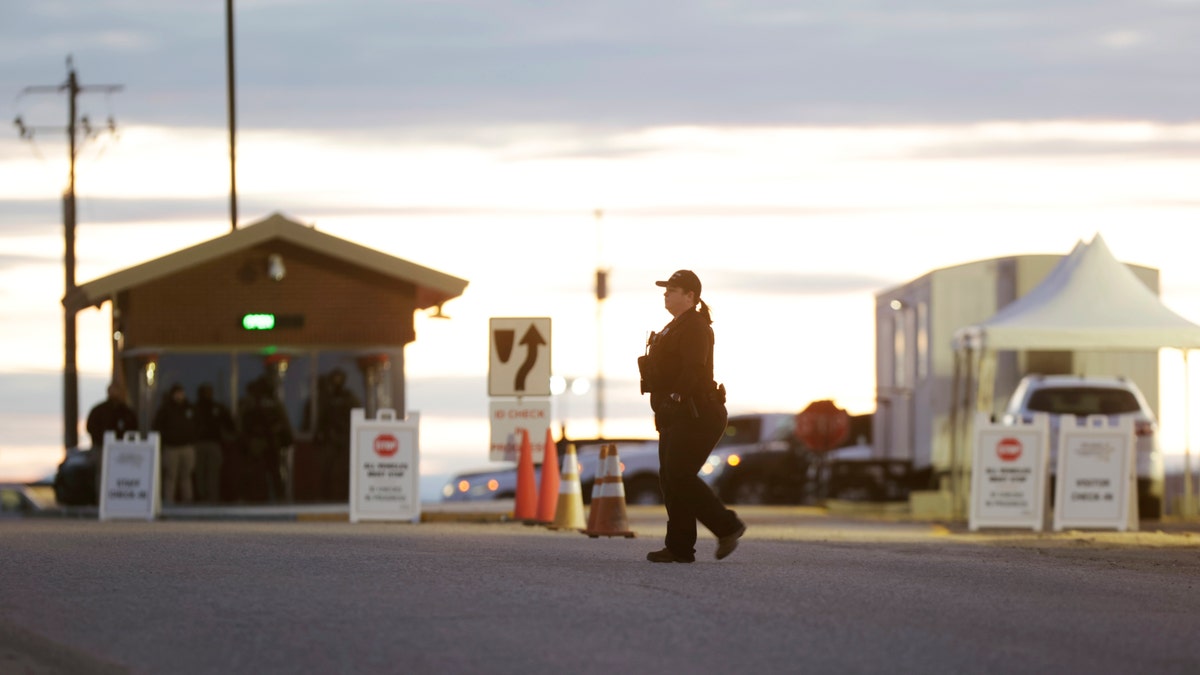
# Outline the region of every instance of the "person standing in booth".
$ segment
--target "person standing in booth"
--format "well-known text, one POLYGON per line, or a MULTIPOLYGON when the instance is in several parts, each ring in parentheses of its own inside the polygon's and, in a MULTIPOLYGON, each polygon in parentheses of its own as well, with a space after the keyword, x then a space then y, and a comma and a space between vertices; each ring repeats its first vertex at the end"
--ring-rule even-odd
POLYGON ((216 503, 221 501, 221 480, 224 446, 236 437, 236 427, 229 409, 214 398, 213 387, 206 383, 198 387, 195 407, 196 415, 196 474, 195 489, 197 501, 204 503, 216 503))
POLYGON ((286 495, 286 486, 283 476, 282 458, 285 449, 293 444, 293 436, 289 418, 282 403, 275 394, 271 382, 263 375, 248 383, 247 396, 239 403, 239 418, 247 466, 243 476, 241 497, 248 497, 254 492, 253 487, 259 477, 265 478, 266 497, 269 502, 281 502, 286 495))
POLYGON ((351 411, 362 406, 356 394, 346 387, 346 374, 341 368, 334 368, 327 377, 327 386, 321 389, 318 401, 318 412, 315 437, 321 459, 322 498, 328 501, 340 502, 349 500, 349 468, 351 411))
POLYGON ((189 503, 193 501, 193 484, 196 461, 195 451, 196 433, 195 409, 187 399, 184 387, 179 384, 173 384, 155 417, 153 428, 160 433, 162 448, 161 458, 162 474, 162 498, 165 503, 189 503))
POLYGON ((716 559, 723 559, 734 551, 746 527, 733 511, 727 508, 697 474, 722 435, 727 422, 724 385, 716 385, 713 375, 713 350, 715 340, 710 309, 701 297, 702 284, 696 274, 689 270, 680 270, 655 285, 664 288, 664 306, 673 318, 659 333, 652 333, 647 343, 647 353, 638 360, 642 381, 642 393, 649 393, 656 427, 659 433, 660 484, 668 518, 665 548, 647 554, 647 560, 657 563, 694 563, 698 520, 717 537, 716 559))
POLYGON ((105 432, 112 431, 119 440, 128 432, 138 430, 138 416, 126 402, 124 389, 115 382, 108 386, 106 400, 93 407, 89 412, 86 425, 92 444, 92 456, 94 460, 95 471, 94 484, 98 503, 100 492, 101 471, 103 456, 104 438, 105 432))

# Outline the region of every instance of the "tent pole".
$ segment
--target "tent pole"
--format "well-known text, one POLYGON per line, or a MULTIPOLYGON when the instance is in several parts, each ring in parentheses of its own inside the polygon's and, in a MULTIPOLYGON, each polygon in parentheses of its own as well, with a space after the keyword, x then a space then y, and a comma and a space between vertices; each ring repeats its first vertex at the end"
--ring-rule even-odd
POLYGON ((1189 348, 1182 349, 1185 380, 1184 411, 1184 495, 1181 515, 1188 517, 1195 517, 1197 509, 1194 501, 1193 478, 1192 473, 1190 448, 1191 432, 1190 378, 1190 368, 1188 362, 1189 348))
POLYGON ((954 352, 954 362, 952 386, 952 407, 950 413, 951 434, 950 439, 950 471, 952 491, 952 500, 955 491, 954 487, 958 471, 960 446, 959 439, 959 425, 961 421, 959 412, 960 398, 959 390, 961 373, 962 353, 960 349, 956 344, 954 352))
POLYGON ((962 427, 955 469, 952 479, 952 510, 955 521, 963 514, 964 486, 966 470, 964 465, 967 452, 973 452, 974 397, 972 395, 978 385, 975 350, 969 345, 964 354, 964 366, 963 411, 960 422, 962 427))

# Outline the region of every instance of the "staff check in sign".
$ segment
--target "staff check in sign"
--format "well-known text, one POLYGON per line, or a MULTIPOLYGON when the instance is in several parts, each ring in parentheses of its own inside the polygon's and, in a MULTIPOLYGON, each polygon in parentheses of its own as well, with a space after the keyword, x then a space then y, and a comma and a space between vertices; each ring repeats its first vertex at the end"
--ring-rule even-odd
POLYGON ((551 318, 491 318, 489 328, 489 395, 496 397, 550 396, 551 354, 551 318))
POLYGON ((101 472, 101 492, 99 496, 99 520, 128 519, 155 520, 161 509, 160 478, 161 454, 159 432, 151 432, 141 439, 136 432, 128 432, 119 438, 113 431, 107 431, 105 436, 102 466, 97 469, 101 472))

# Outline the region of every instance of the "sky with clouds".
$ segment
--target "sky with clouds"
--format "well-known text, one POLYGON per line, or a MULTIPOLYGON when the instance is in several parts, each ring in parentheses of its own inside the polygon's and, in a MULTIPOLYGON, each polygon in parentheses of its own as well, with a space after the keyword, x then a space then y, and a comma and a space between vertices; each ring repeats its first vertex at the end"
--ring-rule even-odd
MULTIPOLYGON (((926 0, 903 3, 848 1, 801 3, 765 0, 679 2, 589 1, 557 5, 509 0, 487 1, 259 0, 235 2, 240 117, 247 127, 358 130, 534 124, 616 129, 684 125, 920 124, 1005 119, 1142 119, 1176 123, 1193 119, 1198 94, 1178 84, 1194 76, 1200 53, 1195 38, 1197 3, 1189 0, 1031 0, 966 3, 926 0)), ((49 0, 6 7, 0 81, 14 93, 24 84, 56 83, 65 53, 74 53, 85 78, 128 85, 115 106, 141 123, 177 126, 220 126, 224 120, 224 3, 183 0, 49 0)))
MULTIPOLYGON (((1187 317, 1200 320, 1200 275, 1193 271, 1200 160, 1200 0, 1059 0, 976 2, 607 1, 554 4, 511 1, 260 0, 235 2, 239 201, 243 224, 278 210, 335 234, 470 280, 469 293, 446 310, 457 319, 423 328, 440 342, 467 349, 488 315, 530 315, 555 302, 556 332, 582 345, 556 351, 575 372, 594 370, 596 312, 589 285, 596 265, 612 267, 614 290, 605 318, 623 327, 605 341, 633 345, 604 358, 620 364, 665 317, 650 281, 685 265, 706 272, 706 287, 724 291, 725 343, 750 344, 735 331, 779 314, 848 327, 856 338, 806 334, 807 352, 848 349, 841 372, 822 370, 819 356, 784 368, 784 380, 796 383, 795 406, 832 392, 865 412, 873 401, 873 293, 941 266, 1014 253, 1062 253, 1100 231, 1118 258, 1163 269, 1163 299, 1187 317)), ((34 136, 0 135, 0 317, 0 370, 51 373, 60 364, 61 194, 65 183, 65 95, 24 89, 63 84, 70 53, 83 85, 121 84, 120 93, 89 92, 80 97, 81 112, 98 128, 113 116, 118 131, 89 137, 79 148, 79 280, 85 281, 224 233, 229 223, 224 3, 187 0, 38 0, 0 9, 0 91, 34 136)), ((50 421, 60 405, 50 387, 8 377, 0 381, 0 401, 32 385, 50 421)), ((99 382, 105 365, 82 346, 81 367, 99 382)), ((465 374, 445 372, 411 357, 414 378, 465 374)), ((103 335, 103 320, 81 315, 83 338, 103 335)), ((745 361, 739 352, 735 367, 770 373, 778 363, 745 361)))

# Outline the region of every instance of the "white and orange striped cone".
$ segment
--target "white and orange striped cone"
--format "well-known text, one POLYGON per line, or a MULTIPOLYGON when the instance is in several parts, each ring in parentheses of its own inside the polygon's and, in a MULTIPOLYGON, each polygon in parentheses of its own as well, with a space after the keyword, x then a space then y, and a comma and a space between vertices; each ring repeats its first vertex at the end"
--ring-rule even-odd
MULTIPOLYGON (((605 476, 607 470, 608 444, 603 444, 600 449, 597 468, 594 477, 589 502, 589 506, 596 504, 597 498, 601 489, 604 484, 601 479, 605 476)), ((598 512, 595 508, 589 508, 585 530, 584 531, 595 529, 596 519, 598 512)))
POLYGON ((615 445, 602 446, 601 464, 594 487, 588 526, 584 533, 593 539, 602 536, 619 536, 630 538, 637 536, 629 528, 626 510, 625 494, 617 449, 615 445))
POLYGON ((583 531, 586 527, 583 514, 582 490, 579 475, 579 466, 574 444, 568 444, 563 459, 563 469, 560 483, 557 507, 554 521, 548 528, 555 530, 568 530, 583 531))

